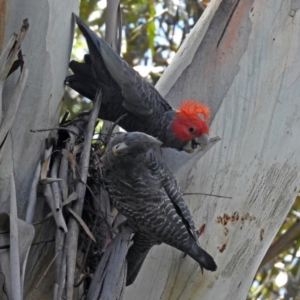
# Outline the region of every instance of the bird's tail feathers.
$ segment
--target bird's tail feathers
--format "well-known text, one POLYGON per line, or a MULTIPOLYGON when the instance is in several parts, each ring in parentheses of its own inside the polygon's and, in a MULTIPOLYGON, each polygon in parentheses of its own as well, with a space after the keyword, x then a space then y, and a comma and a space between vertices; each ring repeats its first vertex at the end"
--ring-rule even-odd
POLYGON ((148 253, 152 246, 153 245, 149 245, 148 249, 143 249, 141 252, 141 250, 137 245, 133 244, 130 248, 126 257, 127 263, 127 277, 126 286, 128 286, 132 284, 135 280, 139 272, 148 253))
POLYGON ((102 39, 98 37, 96 33, 91 30, 80 18, 76 16, 76 20, 77 24, 87 41, 88 46, 93 63, 94 68, 98 71, 102 68, 102 61, 103 61, 110 74, 120 87, 126 82, 130 82, 134 85, 136 73, 108 44, 102 39), (97 68, 97 63, 99 65, 97 68))
POLYGON ((212 256, 209 254, 195 243, 192 247, 191 250, 192 250, 191 253, 187 253, 198 262, 201 268, 202 273, 204 268, 205 269, 211 271, 216 271, 217 267, 217 266, 212 256))
POLYGON ((69 65, 74 74, 69 76, 65 78, 65 84, 76 91, 80 94, 92 100, 94 99, 97 89, 97 85, 93 77, 92 76, 92 69, 90 65, 85 63, 80 63, 75 61, 71 61, 69 65))

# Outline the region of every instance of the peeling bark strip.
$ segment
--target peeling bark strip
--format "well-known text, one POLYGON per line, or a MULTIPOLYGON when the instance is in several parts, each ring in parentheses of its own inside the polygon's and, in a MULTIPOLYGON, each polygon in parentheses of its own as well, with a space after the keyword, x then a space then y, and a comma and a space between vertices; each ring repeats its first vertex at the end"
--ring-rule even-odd
POLYGON ((28 70, 29 69, 25 68, 23 73, 23 65, 24 63, 22 59, 21 68, 21 73, 16 84, 15 88, 10 97, 10 102, 2 121, 3 94, 3 91, 5 80, 19 65, 15 63, 21 58, 17 59, 17 55, 20 55, 21 51, 20 48, 29 27, 28 19, 25 19, 21 28, 21 31, 19 35, 13 34, 1 55, 0 56, 0 164, 3 157, 8 134, 14 122, 25 86, 26 82, 27 82, 28 70))
MULTIPOLYGON (((0 213, 0 228, 1 236, 0 234, 1 255, 0 266, 2 277, 5 281, 2 281, 3 287, 0 291, 0 299, 23 299, 23 288, 27 259, 34 235, 35 231, 33 226, 21 220, 16 217, 16 208, 12 207, 11 214, 4 213, 0 213)), ((15 200, 13 198, 16 195, 12 195, 12 201, 11 205, 16 206, 15 200)))
POLYGON ((20 51, 21 45, 26 35, 27 31, 29 27, 28 19, 24 19, 20 30, 20 34, 19 35, 15 33, 13 35, 8 45, 3 52, 0 58, 0 81, 5 80, 9 73, 13 65, 13 64, 17 59, 19 51, 20 51), (13 41, 12 45, 11 41, 13 41))
MULTIPOLYGON (((28 73, 28 69, 24 68, 23 72, 20 74, 13 93, 10 104, 5 114, 2 122, 0 126, 0 143, 1 147, 4 147, 8 132, 9 132, 14 122, 19 106, 23 93, 27 81, 28 73)), ((2 93, 1 89, 0 93, 2 93)), ((1 94, 0 97, 1 99, 1 94)))
POLYGON ((93 277, 89 290, 87 297, 87 300, 107 299, 121 299, 125 288, 126 281, 127 265, 126 261, 125 261, 128 249, 131 245, 130 238, 133 231, 130 227, 126 227, 119 233, 109 245, 99 263, 93 277))
POLYGON ((19 300, 23 299, 22 294, 20 273, 21 269, 20 264, 19 241, 18 221, 17 212, 17 205, 16 192, 14 175, 11 173, 11 186, 10 209, 10 279, 9 277, 11 290, 10 291, 11 298, 15 300, 19 300))
POLYGON ((5 27, 7 16, 7 3, 9 3, 5 0, 0 0, 0 53, 1 53, 3 48, 4 34, 5 27))

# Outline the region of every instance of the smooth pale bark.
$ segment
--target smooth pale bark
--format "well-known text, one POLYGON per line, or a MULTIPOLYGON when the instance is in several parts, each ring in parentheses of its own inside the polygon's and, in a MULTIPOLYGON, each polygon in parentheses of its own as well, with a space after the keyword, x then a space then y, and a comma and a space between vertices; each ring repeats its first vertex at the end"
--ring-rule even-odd
MULTIPOLYGON (((22 24, 23 19, 28 18, 29 28, 26 38, 22 44, 22 52, 24 56, 25 65, 28 70, 28 77, 26 85, 12 129, 8 136, 3 159, 0 168, 0 212, 9 211, 10 173, 14 173, 15 177, 18 209, 18 217, 24 221, 32 182, 36 168, 44 152, 44 141, 49 132, 30 133, 30 129, 50 128, 57 125, 64 88, 64 79, 67 72, 70 53, 73 37, 71 17, 72 12, 78 13, 78 1, 40 0, 31 0, 27 1, 19 0, 0 0, 1 11, 0 16, 0 50, 3 49, 10 37, 14 32, 18 33, 22 24)), ((49 251, 51 244, 43 244, 33 247, 28 259, 25 286, 25 299, 47 299, 47 292, 52 293, 52 286, 47 281, 47 274, 43 279, 38 289, 29 297, 28 290, 33 288, 44 272, 54 255, 53 249, 49 251)), ((5 82, 3 110, 5 116, 19 73, 19 69, 5 82)), ((55 224, 47 222, 43 225, 36 227, 36 241, 48 240, 55 236, 55 224)), ((37 201, 37 207, 34 220, 41 220, 48 212, 44 199, 40 197, 37 201)))
MULTIPOLYGON (((300 62, 299 58, 300 48, 300 1, 284 0, 279 1, 257 0, 216 0, 211 3, 198 23, 179 51, 157 86, 170 102, 174 105, 184 98, 193 98, 200 99, 210 105, 212 112, 211 134, 223 138, 193 168, 186 181, 189 193, 210 193, 232 197, 232 199, 225 199, 203 196, 186 196, 198 229, 205 223, 205 229, 200 238, 201 245, 215 258, 219 268, 216 273, 205 272, 202 276, 198 265, 189 257, 183 257, 181 252, 167 246, 158 246, 152 249, 135 283, 126 289, 125 296, 126 300, 181 299, 216 299, 220 300, 235 299, 245 299, 256 271, 273 238, 283 221, 300 187, 300 154, 299 150, 300 120, 300 62)), ((176 168, 176 161, 170 157, 166 159, 176 168)))

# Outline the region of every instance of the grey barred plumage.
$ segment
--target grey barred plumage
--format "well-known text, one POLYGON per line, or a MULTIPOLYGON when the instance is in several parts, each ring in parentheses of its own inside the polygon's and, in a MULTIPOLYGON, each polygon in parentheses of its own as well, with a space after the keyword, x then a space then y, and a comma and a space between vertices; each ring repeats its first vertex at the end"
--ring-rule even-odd
POLYGON ((85 56, 85 63, 79 63, 75 61, 71 61, 69 65, 74 74, 66 78, 66 82, 70 87, 89 99, 94 100, 97 89, 100 87, 104 94, 99 115, 99 118, 115 122, 122 116, 127 115, 119 121, 119 125, 127 131, 138 131, 147 133, 157 138, 163 142, 163 146, 191 152, 200 144, 207 143, 208 126, 204 119, 208 117, 208 108, 194 101, 189 104, 198 107, 195 112, 184 114, 179 118, 176 116, 181 113, 173 109, 169 104, 150 83, 143 78, 132 68, 102 39, 95 34, 80 18, 76 17, 76 21, 79 27, 86 39, 89 49, 90 54, 85 56), (199 117, 198 113, 202 114, 204 118, 199 117), (204 107, 204 110, 199 109, 199 106, 204 107), (178 125, 173 128, 174 123, 178 125))
POLYGON ((155 244, 165 243, 186 253, 197 261, 201 267, 212 271, 216 271, 216 265, 212 257, 200 247, 193 220, 182 194, 172 173, 158 153, 161 142, 143 133, 134 132, 130 133, 120 133, 109 143, 103 157, 105 180, 111 199, 118 211, 126 216, 130 225, 135 231, 134 243, 127 254, 128 266, 128 279, 127 284, 132 284, 150 248, 155 244))

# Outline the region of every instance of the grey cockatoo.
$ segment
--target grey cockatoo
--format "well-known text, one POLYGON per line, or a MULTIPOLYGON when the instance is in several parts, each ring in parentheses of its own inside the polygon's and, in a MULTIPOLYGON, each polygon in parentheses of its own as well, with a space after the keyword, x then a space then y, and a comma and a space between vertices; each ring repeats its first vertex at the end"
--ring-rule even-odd
POLYGON ((191 214, 175 179, 171 171, 160 156, 158 151, 162 143, 156 139, 146 134, 137 132, 119 133, 109 144, 102 159, 104 165, 105 183, 113 203, 120 213, 127 217, 128 224, 135 230, 134 242, 127 255, 128 268, 127 279, 127 285, 133 283, 147 254, 153 245, 165 243, 182 251, 199 263, 200 267, 212 271, 217 269, 214 259, 204 250, 200 246, 191 214))

